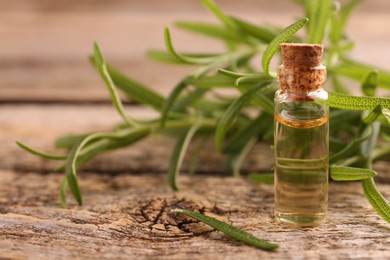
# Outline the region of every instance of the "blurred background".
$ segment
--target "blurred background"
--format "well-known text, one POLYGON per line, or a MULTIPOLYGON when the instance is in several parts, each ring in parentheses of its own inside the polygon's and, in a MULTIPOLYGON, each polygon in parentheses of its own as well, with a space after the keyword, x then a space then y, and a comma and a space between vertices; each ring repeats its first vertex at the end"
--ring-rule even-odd
MULTIPOLYGON (((0 0, 0 103, 29 102, 83 102, 102 103, 109 102, 109 97, 102 82, 88 61, 94 41, 98 41, 108 62, 120 69, 130 76, 166 95, 181 77, 194 69, 189 67, 169 66, 149 60, 144 53, 149 49, 164 49, 163 32, 165 26, 170 26, 175 46, 179 51, 194 51, 211 52, 223 49, 219 42, 186 33, 174 28, 174 22, 180 20, 217 22, 215 18, 202 7, 198 0, 118 0, 114 1, 102 0, 20 0, 12 1, 0 0)), ((362 2, 353 15, 348 26, 349 35, 357 42, 352 55, 360 60, 376 65, 390 71, 390 1, 382 0, 367 0, 362 2)), ((240 1, 228 0, 215 0, 225 12, 259 24, 270 24, 284 27, 304 15, 303 10, 292 1, 284 0, 244 0, 240 1)))

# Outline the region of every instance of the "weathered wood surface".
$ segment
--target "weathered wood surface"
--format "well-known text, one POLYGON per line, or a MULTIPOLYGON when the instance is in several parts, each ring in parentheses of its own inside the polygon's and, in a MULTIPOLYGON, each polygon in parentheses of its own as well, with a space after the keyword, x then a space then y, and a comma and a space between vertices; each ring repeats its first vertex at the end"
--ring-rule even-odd
MULTIPOLYGON (((276 223, 272 215, 273 199, 273 186, 254 184, 242 179, 221 175, 224 159, 206 151, 201 164, 208 165, 200 168, 201 175, 180 177, 181 192, 175 193, 167 186, 166 167, 172 142, 168 139, 152 139, 130 148, 97 158, 80 173, 80 183, 86 204, 78 208, 69 196, 70 210, 59 208, 59 185, 63 174, 49 172, 55 166, 23 152, 15 146, 14 140, 18 138, 38 148, 49 149, 53 140, 59 135, 76 131, 104 130, 121 120, 110 106, 98 105, 69 106, 63 105, 3 105, 1 119, 0 180, 0 258, 25 259, 110 258, 114 259, 139 258, 180 259, 237 259, 263 257, 268 259, 301 258, 354 258, 390 258, 390 226, 378 217, 366 200, 359 183, 330 183, 329 219, 324 225, 311 229, 290 229, 286 226, 276 223), (229 239, 219 232, 208 229, 204 225, 169 214, 169 209, 180 207, 201 211, 225 220, 254 234, 281 244, 281 248, 273 254, 242 245, 229 239)), ((244 167, 249 170, 269 170, 272 164, 267 145, 263 145, 258 151, 254 151, 244 167)), ((383 163, 379 167, 384 182, 378 186, 386 197, 390 197, 389 164, 383 163)), ((135 115, 146 115, 145 110, 130 106, 127 110, 135 115)))
MULTIPOLYGON (((273 194, 271 186, 252 184, 244 180, 231 177, 210 177, 198 176, 181 178, 182 192, 173 193, 165 183, 166 175, 145 173, 140 175, 124 174, 113 176, 92 173, 80 175, 85 201, 85 206, 77 207, 72 203, 69 210, 58 208, 58 185, 62 177, 58 174, 41 175, 37 173, 18 173, 2 170, 0 184, 0 258, 23 259, 99 259, 103 258, 120 259, 253 259, 350 259, 386 259, 390 258, 390 227, 374 213, 362 194, 360 185, 356 183, 344 184, 332 183, 330 187, 330 198, 329 217, 326 223, 316 228, 291 229, 286 226, 276 223, 272 215, 273 194), (280 243, 281 247, 275 252, 269 253, 243 245, 228 238, 219 232, 211 230, 203 225, 189 219, 169 214, 171 208, 185 208, 200 211, 231 223, 258 236, 280 243)), ((378 185, 385 195, 390 196, 389 185, 378 185)))
MULTIPOLYGON (((175 193, 169 189, 166 179, 166 171, 173 142, 168 138, 153 137, 130 148, 100 156, 86 165, 80 173, 80 183, 86 204, 79 208, 69 196, 69 210, 59 208, 59 185, 63 175, 52 172, 57 164, 25 153, 15 145, 15 140, 21 140, 39 149, 54 151, 52 145, 57 136, 73 133, 108 130, 121 121, 109 104, 106 90, 86 59, 91 50, 91 41, 98 40, 110 62, 163 94, 167 94, 180 77, 193 68, 168 67, 148 61, 144 55, 146 49, 163 47, 162 28, 176 20, 192 20, 215 21, 195 0, 187 1, 165 0, 163 5, 158 1, 105 1, 75 1, 77 0, 0 1, 0 192, 0 259, 151 259, 283 259, 290 258, 303 259, 383 259, 390 258, 390 227, 376 215, 364 197, 359 183, 330 183, 329 220, 317 228, 295 230, 277 223, 272 216, 273 195, 272 186, 254 184, 242 179, 229 177, 225 167, 225 158, 208 149, 202 153, 196 176, 180 176, 182 191, 175 193), (254 234, 282 245, 275 253, 264 252, 238 243, 194 221, 169 214, 169 210, 175 207, 198 210, 225 220, 254 234), (76 105, 77 102, 97 104, 76 105)), ((388 8, 390 1, 365 1, 351 21, 349 30, 358 43, 354 56, 388 69, 390 53, 387 46, 390 36, 380 24, 389 24, 388 8)), ((226 11, 258 23, 266 22, 284 25, 303 14, 292 4, 284 1, 247 0, 243 1, 217 1, 226 11)), ((243 167, 245 172, 268 171, 272 168, 272 153, 268 144, 259 144, 250 154, 243 167)), ((212 41, 205 41, 174 30, 175 45, 182 51, 218 51, 223 47, 212 41)), ((382 162, 374 166, 379 171, 378 186, 386 197, 390 198, 390 162, 382 162)), ((130 105, 127 111, 135 117, 155 117, 154 112, 130 105)))

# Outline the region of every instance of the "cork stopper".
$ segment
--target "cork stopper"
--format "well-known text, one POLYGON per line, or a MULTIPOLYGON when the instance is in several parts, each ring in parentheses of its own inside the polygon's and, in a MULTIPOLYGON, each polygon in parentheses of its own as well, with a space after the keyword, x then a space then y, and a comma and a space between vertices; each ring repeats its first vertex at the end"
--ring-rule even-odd
POLYGON ((326 67, 321 64, 323 49, 323 45, 317 44, 281 44, 282 60, 282 64, 279 68, 279 80, 281 89, 290 93, 296 94, 300 95, 315 91, 321 88, 326 78, 326 67))
POLYGON ((322 56, 323 52, 323 45, 317 44, 289 44, 285 43, 280 45, 282 54, 282 63, 286 66, 294 66, 315 67, 321 65, 322 56))

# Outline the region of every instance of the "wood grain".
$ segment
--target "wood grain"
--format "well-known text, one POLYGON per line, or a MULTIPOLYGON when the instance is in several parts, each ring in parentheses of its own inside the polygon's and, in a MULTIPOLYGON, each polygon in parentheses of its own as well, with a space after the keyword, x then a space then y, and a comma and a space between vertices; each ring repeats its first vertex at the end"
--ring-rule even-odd
MULTIPOLYGON (((77 207, 72 198, 68 197, 69 209, 59 208, 59 187, 63 174, 53 171, 58 164, 29 155, 16 146, 15 141, 20 140, 38 149, 50 152, 66 153, 53 149, 55 138, 66 134, 108 130, 122 121, 110 104, 106 89, 88 62, 94 39, 99 42, 108 61, 128 74, 164 95, 186 74, 195 68, 168 66, 148 61, 144 54, 150 48, 163 48, 162 32, 165 25, 172 25, 175 20, 198 20, 215 22, 214 18, 202 8, 197 0, 132 1, 72 0, 46 1, 48 0, 0 1, 0 259, 304 259, 390 259, 390 226, 379 218, 365 199, 360 183, 330 183, 329 217, 326 223, 316 228, 294 229, 276 222, 272 215, 273 199, 273 187, 247 182, 245 172, 270 171, 272 167, 272 151, 269 144, 263 143, 256 146, 243 164, 243 178, 230 177, 224 157, 214 151, 212 144, 202 152, 195 176, 188 176, 189 157, 185 159, 180 179, 182 190, 174 194, 168 186, 166 172, 174 141, 166 137, 154 136, 129 148, 99 156, 88 163, 79 173, 85 205, 77 207), (273 254, 245 246, 228 238, 221 233, 193 220, 169 213, 170 209, 178 207, 195 210, 231 223, 258 236, 280 244, 280 248, 273 254)), ((384 26, 390 22, 387 12, 390 2, 376 0, 364 2, 350 22, 348 30, 358 44, 352 55, 359 59, 390 70, 389 34, 384 26)), ((256 23, 277 24, 284 27, 303 13, 289 1, 246 0, 242 1, 217 1, 223 10, 256 23)), ((181 51, 221 51, 223 47, 218 43, 172 29, 175 45, 181 51)), ((390 162, 384 161, 373 165, 379 173, 377 179, 379 188, 386 198, 390 198, 390 162)), ((153 118, 157 116, 153 111, 128 104, 126 112, 137 118, 153 118)))
MULTIPOLYGON (((72 198, 68 197, 69 211, 59 208, 59 185, 63 175, 52 171, 56 165, 27 154, 15 146, 12 140, 20 139, 38 148, 50 151, 51 143, 58 135, 76 131, 94 131, 107 129, 121 120, 110 106, 97 105, 3 105, 1 121, 0 177, 0 258, 23 259, 76 259, 95 258, 118 259, 136 258, 169 259, 188 259, 265 258, 270 259, 293 258, 332 258, 336 256, 345 259, 390 257, 387 249, 390 244, 389 225, 379 218, 364 197, 360 183, 331 183, 330 192, 329 219, 324 225, 310 229, 292 229, 276 222, 272 215, 273 199, 272 186, 252 184, 243 178, 226 177, 227 170, 222 167, 226 159, 206 149, 202 157, 201 164, 195 176, 187 176, 184 169, 179 180, 182 191, 174 194, 167 185, 166 169, 173 140, 152 138, 127 149, 99 157, 89 163, 79 174, 85 205, 78 207, 72 198), (229 222, 256 235, 281 244, 281 248, 272 254, 245 246, 233 241, 222 234, 192 220, 169 214, 169 210, 176 207, 197 210, 229 222)), ((269 170, 273 164, 269 146, 263 144, 252 152, 244 166, 245 171, 269 170)), ((389 163, 383 162, 377 166, 383 183, 377 185, 386 198, 390 197, 389 163)), ((126 108, 130 114, 154 117, 154 114, 138 107, 131 106, 126 108)))
MULTIPOLYGON (((81 207, 75 206, 73 201, 69 199, 70 209, 58 209, 58 186, 62 176, 58 174, 41 175, 36 173, 18 173, 2 170, 0 184, 0 258, 23 259, 87 259, 99 258, 112 259, 228 259, 252 259, 256 258, 277 259, 303 258, 308 259, 350 259, 384 259, 390 257, 390 227, 378 217, 365 200, 359 183, 340 184, 332 183, 330 187, 329 217, 326 223, 315 228, 293 229, 276 222, 272 215, 273 195, 272 186, 251 184, 243 179, 229 177, 207 177, 201 176, 181 177, 182 191, 175 193, 166 186, 166 175, 145 173, 141 175, 122 174, 115 176, 91 173, 80 175, 80 182, 85 200, 85 205, 81 207), (243 245, 193 220, 168 213, 173 208, 183 208, 200 211, 228 222, 253 234, 280 244, 280 248, 275 252, 269 253, 243 245)), ((390 196, 388 185, 378 185, 385 195, 390 196)))
MULTIPOLYGON (((45 0, 36 1, 22 0, 20 1, 2 1, 0 11, 0 36, 1 40, 0 57, 0 102, 21 101, 37 101, 108 102, 108 96, 103 84, 88 62, 88 56, 92 51, 92 42, 98 41, 108 61, 132 77, 142 82, 161 93, 166 95, 181 78, 195 68, 184 68, 159 64, 147 59, 144 53, 150 49, 164 49, 163 30, 165 26, 174 27, 174 21, 181 20, 217 22, 196 0, 185 1, 169 0, 161 4, 155 1, 115 1, 115 5, 109 1, 56 1, 55 4, 45 0)), ((356 58, 386 69, 390 70, 390 52, 387 47, 390 39, 390 34, 383 25, 390 24, 390 18, 386 12, 390 7, 389 1, 364 1, 349 23, 348 32, 357 43, 356 47, 352 54, 356 58)), ((288 1, 247 0, 240 2, 230 1, 217 1, 227 13, 238 16, 258 24, 273 24, 283 27, 291 23, 295 18, 303 15, 302 11, 295 5, 288 1)), ((173 29, 173 39, 178 50, 190 52, 221 52, 224 46, 218 42, 173 29)))

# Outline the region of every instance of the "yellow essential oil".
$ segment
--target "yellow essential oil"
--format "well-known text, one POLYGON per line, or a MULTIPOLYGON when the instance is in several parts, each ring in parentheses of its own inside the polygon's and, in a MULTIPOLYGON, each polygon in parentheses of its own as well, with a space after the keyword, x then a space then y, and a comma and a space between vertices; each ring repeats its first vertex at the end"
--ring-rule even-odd
POLYGON ((329 113, 326 101, 328 96, 326 91, 321 88, 325 78, 325 67, 320 64, 315 64, 312 60, 306 63, 304 59, 313 56, 318 63, 318 55, 322 54, 322 45, 297 44, 282 44, 282 50, 283 64, 280 68, 279 77, 281 88, 275 95, 275 126, 274 130, 275 182, 275 215, 278 220, 299 226, 310 226, 319 224, 326 218, 328 202, 328 179, 329 129, 329 113))

